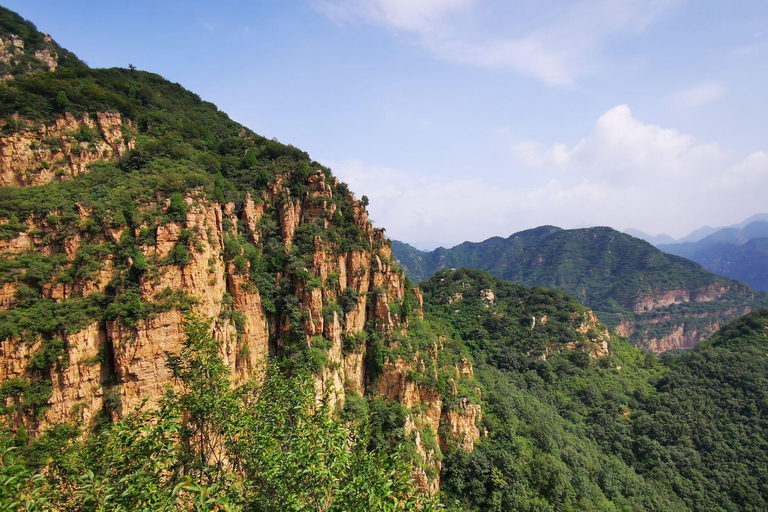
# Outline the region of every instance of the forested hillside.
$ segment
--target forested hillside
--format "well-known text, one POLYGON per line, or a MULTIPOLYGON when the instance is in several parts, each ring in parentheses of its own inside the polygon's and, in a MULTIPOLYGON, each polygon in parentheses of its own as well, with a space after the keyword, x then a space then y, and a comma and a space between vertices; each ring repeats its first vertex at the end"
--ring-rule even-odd
MULTIPOLYGON (((25 471, 41 470, 52 477, 40 489, 35 478, 19 484, 44 495, 61 510, 76 509, 86 496, 110 510, 141 503, 146 510, 183 510, 197 491, 237 507, 255 507, 272 492, 263 479, 268 472, 300 475, 324 463, 332 475, 348 470, 350 481, 329 483, 323 497, 304 494, 315 486, 305 476, 269 506, 326 507, 368 509, 347 494, 376 483, 345 465, 381 458, 382 491, 380 509, 408 499, 426 503, 439 486, 439 465, 420 439, 458 440, 471 450, 479 408, 444 404, 439 386, 463 356, 447 349, 437 358, 438 339, 429 328, 410 332, 421 316, 420 295, 392 263, 388 241, 368 220, 364 202, 303 151, 253 133, 192 93, 154 74, 131 69, 90 69, 14 13, 1 9, 2 58, 11 72, 0 84, 0 361, 0 418, 4 432, 3 448, 16 445, 25 471), (326 419, 343 428, 307 443, 277 447, 278 468, 222 467, 222 461, 246 460, 240 450, 259 450, 259 441, 241 433, 255 429, 241 411, 259 395, 268 359, 275 363, 277 381, 309 374, 286 399, 289 412, 313 402, 306 396, 326 400, 326 419), (186 330, 198 320, 205 322, 216 353, 205 355, 203 370, 219 368, 238 394, 202 393, 209 385, 185 355, 186 330), (367 419, 369 398, 384 427, 372 433, 367 419), (337 447, 341 459, 331 457, 330 444, 360 435, 360 443, 337 447), (423 379, 405 379, 425 364, 435 373, 423 379), (339 411, 364 426, 340 425, 339 411), (229 493, 248 485, 257 486, 235 500, 229 493), (105 465, 91 453, 110 454, 117 458, 105 465), (456 427, 437 433, 440 422, 455 421, 456 427), (409 484, 395 490, 398 479, 409 484)), ((470 377, 461 373, 452 379, 471 395, 470 377)), ((300 431, 301 423, 326 420, 300 416, 287 422, 300 431)), ((23 494, 10 492, 3 495, 13 501, 23 494)))
POLYGON ((422 284, 428 316, 447 325, 451 333, 465 341, 475 359, 475 374, 483 393, 484 427, 488 433, 473 453, 454 452, 445 459, 442 484, 447 498, 471 510, 607 510, 624 507, 643 510, 762 510, 768 503, 768 431, 768 310, 762 309, 726 325, 714 337, 680 356, 660 359, 639 351, 621 339, 602 337, 599 324, 577 325, 588 313, 573 299, 557 291, 526 287, 502 281, 478 270, 441 271, 422 284), (606 352, 598 349, 603 338, 607 341, 606 352))
POLYGON ((479 243, 466 242, 450 249, 439 248, 427 254, 399 242, 393 242, 393 253, 409 277, 417 282, 442 268, 478 268, 510 281, 532 286, 554 287, 571 294, 593 310, 601 320, 634 343, 657 352, 679 348, 689 348, 713 333, 721 324, 754 309, 768 305, 768 295, 753 291, 741 283, 721 277, 705 270, 692 261, 663 253, 646 242, 606 227, 564 230, 551 225, 515 233, 508 238, 495 237, 479 243))

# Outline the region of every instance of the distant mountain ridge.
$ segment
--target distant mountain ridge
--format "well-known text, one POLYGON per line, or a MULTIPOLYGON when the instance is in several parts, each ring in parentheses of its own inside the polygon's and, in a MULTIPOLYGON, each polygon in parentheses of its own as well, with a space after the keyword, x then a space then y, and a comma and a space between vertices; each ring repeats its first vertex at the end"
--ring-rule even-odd
POLYGON ((662 251, 688 258, 699 263, 708 270, 722 276, 742 281, 757 290, 768 291, 768 220, 755 220, 739 227, 723 228, 696 242, 661 244, 657 246, 662 251))
POLYGON ((623 232, 632 236, 646 241, 654 245, 676 243, 676 239, 668 235, 664 234, 654 235, 650 235, 637 229, 629 228, 623 231, 623 232))
POLYGON ((693 231, 684 237, 677 239, 666 234, 651 235, 635 228, 627 228, 622 231, 632 236, 642 239, 651 243, 657 247, 662 244, 674 244, 695 243, 708 237, 713 234, 721 231, 734 229, 741 230, 751 223, 764 221, 768 222, 768 213, 760 213, 751 216, 743 221, 734 225, 716 227, 704 226, 693 231))
POLYGON ((566 230, 553 226, 543 226, 513 234, 509 238, 494 237, 479 243, 466 242, 450 249, 440 248, 430 252, 423 252, 401 242, 393 241, 393 254, 409 278, 420 282, 442 268, 477 268, 507 280, 527 285, 562 289, 595 311, 599 319, 629 338, 634 343, 658 352, 693 346, 716 330, 721 324, 754 309, 768 304, 768 295, 755 292, 741 283, 715 275, 689 260, 661 252, 649 243, 607 227, 566 230))

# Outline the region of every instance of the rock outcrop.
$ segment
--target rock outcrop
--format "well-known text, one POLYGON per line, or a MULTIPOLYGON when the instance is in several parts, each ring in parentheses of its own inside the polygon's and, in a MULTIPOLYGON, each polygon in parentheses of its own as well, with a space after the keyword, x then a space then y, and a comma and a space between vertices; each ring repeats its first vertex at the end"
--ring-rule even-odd
MULTIPOLYGON (((225 239, 243 230, 252 241, 266 238, 258 222, 265 208, 277 211, 282 244, 288 252, 297 229, 333 212, 328 204, 315 202, 317 190, 329 194, 322 172, 312 176, 309 182, 312 192, 302 201, 276 204, 284 191, 279 183, 259 198, 258 207, 250 195, 239 212, 234 205, 213 203, 200 196, 186 198, 188 212, 184 221, 155 226, 154 242, 139 245, 143 257, 155 270, 143 274, 139 281, 140 300, 162 310, 133 324, 121 318, 94 325, 65 337, 68 364, 56 364, 50 369, 49 381, 61 383, 61 388, 52 393, 42 426, 67 421, 75 408, 82 419, 91 418, 101 407, 104 388, 109 387, 113 400, 118 398, 125 412, 140 404, 144 398, 157 398, 171 377, 165 365, 165 354, 179 351, 183 337, 183 315, 170 298, 188 297, 192 311, 205 318, 214 318, 214 332, 222 341, 222 356, 239 380, 247 379, 267 354, 285 349, 285 339, 292 328, 287 312, 265 312, 260 291, 249 277, 251 264, 225 254, 225 239), (172 254, 180 246, 187 259, 182 263, 171 263, 172 254), (110 361, 98 360, 98 352, 110 355, 110 361), (68 394, 64 388, 77 387, 77 394, 68 394), (92 361, 83 368, 83 360, 92 361)), ((343 342, 361 334, 369 322, 383 336, 403 324, 389 304, 402 299, 406 292, 399 272, 389 263, 391 255, 381 232, 373 229, 361 215, 353 221, 363 227, 365 247, 339 252, 316 236, 308 261, 313 262, 297 274, 288 272, 276 275, 278 281, 290 280, 309 346, 319 336, 328 361, 318 373, 318 393, 330 392, 342 406, 347 388, 361 394, 368 390, 363 362, 364 346, 345 351, 343 342), (350 302, 344 310, 337 305, 344 293, 350 302)), ((4 253, 24 254, 31 251, 67 255, 67 266, 77 266, 86 234, 59 240, 54 236, 31 236, 26 232, 4 243, 4 253)), ((104 292, 117 271, 109 258, 103 259, 96 273, 68 283, 52 282, 43 286, 48 298, 59 301, 104 292)), ((5 340, 2 357, 6 370, 4 377, 24 375, 25 362, 35 350, 20 350, 28 342, 5 340)), ((86 242, 90 245, 120 239, 123 231, 106 228, 86 242)), ((29 160, 14 157, 8 161, 5 176, 18 176, 29 160)), ((13 307, 15 284, 4 284, 0 308, 13 307)), ((28 219, 40 231, 46 229, 45 220, 28 219)), ((131 235, 139 242, 140 229, 131 235)))
MULTIPOLYGON (((19 225, 16 235, 0 240, 1 257, 11 259, 39 253, 58 260, 60 267, 48 282, 40 283, 40 294, 52 307, 111 296, 113 311, 72 327, 44 335, 20 332, 0 344, 0 381, 43 386, 42 402, 32 411, 17 406, 12 422, 37 433, 52 425, 71 421, 88 426, 100 415, 115 419, 143 404, 153 405, 173 382, 166 356, 182 350, 185 314, 192 313, 212 321, 213 334, 221 341, 221 356, 237 383, 258 375, 269 354, 294 354, 309 351, 314 365, 316 393, 341 409, 348 393, 383 396, 401 403, 409 412, 407 429, 423 461, 416 477, 424 488, 436 491, 442 450, 450 444, 470 451, 478 437, 479 406, 465 401, 446 408, 438 390, 412 381, 426 357, 435 368, 438 347, 409 359, 389 359, 378 379, 367 374, 366 355, 374 338, 385 345, 408 334, 408 314, 420 319, 422 299, 418 289, 407 289, 401 272, 394 266, 388 240, 369 223, 364 205, 350 194, 343 196, 350 218, 343 218, 333 198, 339 184, 321 171, 309 174, 302 197, 295 196, 281 177, 260 193, 247 193, 241 203, 213 201, 200 189, 186 195, 177 207, 184 215, 130 226, 96 218, 91 210, 79 205, 77 225, 90 229, 60 229, 56 212, 0 221, 19 225), (357 237, 340 242, 327 234, 343 228, 357 237), (260 267, 266 259, 283 262, 273 273, 260 267), (120 256, 114 247, 136 247, 134 255, 120 256), (137 281, 133 289, 118 284, 130 275, 137 281), (443 432, 439 440, 425 448, 424 437, 433 438, 443 432)), ((77 119, 69 114, 47 127, 29 127, 0 140, 0 183, 8 187, 40 186, 88 172, 90 164, 117 159, 133 146, 125 135, 133 128, 117 114, 102 113, 77 119), (87 143, 77 139, 82 133, 95 138, 87 143)), ((0 287, 0 312, 15 307, 20 288, 12 276, 0 287)), ((157 193, 155 204, 141 204, 142 211, 170 211, 172 199, 157 193)), ((26 391, 6 394, 6 406, 22 404, 26 391)), ((456 369, 456 379, 473 377, 469 362, 456 369)), ((492 291, 484 299, 493 303, 492 291)))
POLYGON ((15 120, 21 125, 21 129, 8 136, 0 137, 0 185, 26 186, 43 185, 49 182, 79 175, 93 162, 116 159, 134 146, 133 142, 124 136, 124 129, 130 130, 130 121, 126 121, 124 126, 120 113, 100 112, 93 119, 86 113, 79 119, 68 113, 51 125, 37 127, 22 120, 15 120))

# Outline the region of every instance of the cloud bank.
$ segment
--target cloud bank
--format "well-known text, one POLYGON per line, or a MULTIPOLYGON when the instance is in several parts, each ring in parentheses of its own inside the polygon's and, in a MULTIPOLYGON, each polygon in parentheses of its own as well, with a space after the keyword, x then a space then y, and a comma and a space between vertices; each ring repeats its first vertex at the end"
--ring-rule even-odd
POLYGON ((730 224, 766 209, 764 191, 768 189, 768 152, 758 151, 745 157, 735 156, 717 144, 699 142, 691 135, 637 120, 627 105, 620 105, 609 110, 596 121, 593 132, 571 147, 564 144, 544 145, 535 141, 522 141, 510 148, 519 163, 506 171, 511 186, 489 181, 480 176, 457 179, 371 166, 359 161, 326 162, 358 194, 369 195, 371 214, 377 225, 386 227, 389 236, 425 248, 454 245, 466 240, 479 241, 492 236, 506 236, 517 231, 545 224, 573 227, 580 224, 607 225, 620 229, 632 227, 654 234, 659 233, 681 236, 700 226, 730 224))

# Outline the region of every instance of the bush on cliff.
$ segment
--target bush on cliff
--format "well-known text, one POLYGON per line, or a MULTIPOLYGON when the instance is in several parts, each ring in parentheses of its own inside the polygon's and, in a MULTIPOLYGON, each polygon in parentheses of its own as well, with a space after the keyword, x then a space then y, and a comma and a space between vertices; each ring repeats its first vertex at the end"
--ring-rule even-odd
POLYGON ((325 511, 436 510, 437 504, 412 486, 411 467, 398 452, 388 453, 370 449, 366 434, 341 420, 326 401, 316 402, 311 373, 296 369, 289 376, 275 364, 268 364, 261 377, 236 388, 230 385, 229 374, 219 355, 218 342, 211 336, 209 322, 191 319, 186 326, 187 338, 181 354, 169 356, 169 366, 175 378, 175 389, 169 388, 156 409, 139 408, 94 436, 61 447, 55 458, 38 462, 47 465, 40 473, 12 457, 11 438, 0 438, 0 448, 5 455, 0 464, 0 502, 9 510, 136 510, 159 511, 196 510, 325 511))

